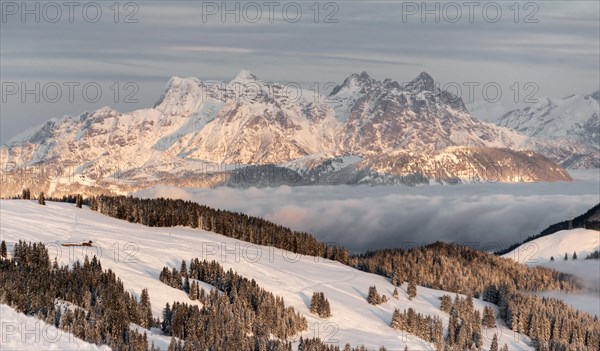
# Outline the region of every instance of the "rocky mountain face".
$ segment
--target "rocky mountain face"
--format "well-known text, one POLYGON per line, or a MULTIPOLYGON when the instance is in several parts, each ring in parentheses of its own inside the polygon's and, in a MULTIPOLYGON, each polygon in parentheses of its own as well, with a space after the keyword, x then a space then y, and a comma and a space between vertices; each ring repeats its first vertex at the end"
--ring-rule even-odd
MULTIPOLYGON (((315 184, 334 175, 341 183, 354 184, 453 182, 480 180, 501 181, 547 181, 570 180, 569 174, 554 162, 569 156, 577 145, 559 145, 476 119, 470 115, 461 99, 435 87, 433 78, 424 72, 405 86, 389 79, 377 81, 365 73, 353 74, 326 96, 288 84, 266 82, 243 69, 235 78, 228 82, 202 81, 196 78, 173 77, 168 83, 164 93, 153 108, 121 113, 107 107, 93 112, 51 120, 14 138, 0 149, 5 184, 4 197, 20 190, 25 179, 43 180, 47 191, 60 193, 78 187, 113 192, 127 191, 160 182, 191 186, 235 185, 235 180, 249 172, 262 177, 256 184, 294 183, 289 178, 293 173, 302 180, 296 184, 315 184), (283 170, 286 175, 277 175, 269 170, 283 170), (535 150, 542 151, 548 158, 538 154, 535 150)), ((239 186, 253 185, 243 180, 239 186)))
POLYGON ((573 168, 600 168, 600 90, 588 95, 572 95, 561 99, 555 98, 546 98, 533 105, 517 110, 513 110, 491 120, 495 124, 515 130, 526 135, 548 141, 554 144, 569 145, 572 150, 564 155, 563 166, 573 168))

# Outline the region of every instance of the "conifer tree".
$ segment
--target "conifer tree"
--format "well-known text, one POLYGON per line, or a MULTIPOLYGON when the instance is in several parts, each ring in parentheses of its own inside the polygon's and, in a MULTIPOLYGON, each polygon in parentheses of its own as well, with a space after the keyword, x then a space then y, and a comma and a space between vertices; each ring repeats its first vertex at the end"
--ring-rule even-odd
POLYGON ((490 347, 490 351, 498 351, 498 341, 497 334, 494 334, 492 342, 490 347))
POLYGON ((175 337, 171 338, 171 341, 168 347, 168 351, 178 351, 178 345, 175 337))
POLYGON ((417 289, 416 284, 414 278, 411 277, 408 283, 407 292, 409 300, 417 296, 417 289))
POLYGON ((198 298, 198 284, 195 282, 197 281, 192 281, 190 288, 189 297, 193 300, 197 300, 198 298))
POLYGON ((76 207, 78 208, 82 208, 83 200, 83 199, 82 195, 78 194, 77 196, 76 194, 76 207))
POLYGON ((0 244, 0 257, 4 259, 7 258, 7 248, 6 243, 3 239, 2 242, 0 244))
POLYGON ((392 294, 392 297, 396 299, 399 299, 399 293, 397 289, 398 288, 394 288, 394 290, 392 294))
POLYGON ((496 319, 494 311, 492 307, 485 306, 484 309, 482 323, 484 327, 489 328, 495 328, 496 326, 496 319))
POLYGON ((396 285, 394 286, 399 286, 402 284, 402 280, 400 276, 400 274, 398 270, 394 270, 393 273, 391 280, 391 284, 396 285))
POLYGON ((441 299, 440 310, 445 311, 443 312, 449 313, 452 307, 452 301, 450 296, 449 295, 445 295, 441 297, 441 299))
POLYGON ((319 301, 318 296, 318 292, 314 292, 311 299, 310 312, 313 314, 318 314, 319 306, 318 307, 319 301))
POLYGON ((401 318, 399 310, 396 308, 393 313, 392 318, 391 327, 394 329, 400 330, 402 327, 401 318))
POLYGON ((188 277, 188 272, 186 260, 182 260, 180 270, 181 275, 184 277, 188 277))
POLYGON ((369 289, 368 293, 367 300, 370 304, 376 305, 380 303, 381 303, 381 298, 377 291, 376 286, 370 286, 369 289))
POLYGON ((161 328, 165 335, 171 335, 171 324, 172 312, 169 303, 166 303, 166 305, 163 311, 163 315, 162 326, 161 328))
POLYGON ((565 253, 564 258, 565 262, 566 261, 568 260, 568 256, 567 253, 565 253))
POLYGON ((45 199, 44 194, 45 193, 41 192, 38 197, 38 203, 41 205, 45 205, 45 199))
POLYGON ((327 318, 331 316, 331 310, 329 302, 324 296, 324 293, 321 293, 321 312, 319 315, 323 318, 327 318))
POLYGON ((141 321, 141 325, 143 328, 150 329, 153 325, 153 321, 152 310, 149 295, 147 289, 143 289, 141 294, 140 309, 139 313, 141 321))
POLYGON ((190 292, 190 282, 188 277, 187 276, 184 278, 184 282, 182 286, 182 290, 187 293, 189 294, 190 292))
POLYGON ((577 260, 577 255, 575 251, 574 250, 572 258, 573 260, 577 260))

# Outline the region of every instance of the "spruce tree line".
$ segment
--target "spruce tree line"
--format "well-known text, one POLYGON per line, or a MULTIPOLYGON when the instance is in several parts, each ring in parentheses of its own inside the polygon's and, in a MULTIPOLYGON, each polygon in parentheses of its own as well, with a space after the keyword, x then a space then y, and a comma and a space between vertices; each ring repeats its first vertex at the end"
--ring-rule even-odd
MULTIPOLYGON (((254 280, 249 280, 239 275, 232 270, 225 271, 217 261, 201 261, 196 257, 190 261, 189 270, 186 261, 182 261, 181 270, 163 268, 159 278, 162 282, 175 288, 185 290, 186 281, 193 280, 187 293, 190 293, 197 280, 211 285, 223 292, 222 296, 214 289, 206 294, 202 288, 197 298, 205 306, 201 309, 175 302, 172 307, 166 306, 163 315, 163 330, 165 334, 175 336, 183 340, 193 341, 190 343, 203 350, 203 345, 211 345, 215 343, 224 347, 215 349, 230 349, 234 344, 227 340, 218 340, 213 337, 198 334, 203 330, 217 336, 234 331, 236 340, 241 345, 268 344, 269 337, 272 335, 282 340, 288 339, 307 328, 307 320, 295 311, 293 307, 286 307, 282 298, 274 295, 258 286, 254 280), (193 330, 198 326, 202 327, 197 331, 193 330), (246 337, 252 333, 253 337, 246 337)), ((281 347, 276 342, 269 347, 281 347)))
POLYGON ((482 319, 479 310, 474 308, 472 296, 461 298, 456 295, 449 312, 448 332, 446 338, 446 344, 453 349, 466 350, 470 350, 474 349, 479 350, 483 347, 482 319))
POLYGON ((225 236, 259 245, 270 246, 300 254, 326 258, 347 264, 349 257, 348 251, 341 247, 329 245, 318 241, 310 234, 303 232, 298 232, 266 220, 235 212, 214 209, 194 202, 161 198, 155 199, 143 199, 121 196, 115 197, 100 195, 89 200, 91 208, 111 217, 145 225, 152 227, 161 227, 184 226, 211 231, 225 236))
POLYGON ((465 294, 470 294, 476 297, 480 296, 487 287, 492 284, 507 284, 517 289, 529 291, 558 290, 569 292, 579 290, 581 285, 574 276, 543 267, 529 267, 509 259, 501 257, 456 244, 437 242, 430 245, 408 249, 385 249, 351 256, 349 265, 360 270, 385 276, 399 284, 404 281, 435 289, 465 294))
POLYGON ((405 331, 435 345, 437 350, 443 350, 444 342, 443 323, 439 317, 424 316, 420 313, 416 313, 413 308, 410 308, 401 313, 398 309, 395 309, 392 315, 391 327, 395 329, 405 331))
POLYGON ((277 339, 270 338, 266 333, 266 328, 251 330, 252 325, 250 321, 251 307, 243 305, 242 301, 231 304, 228 296, 222 296, 214 289, 208 293, 205 300, 206 304, 202 307, 180 302, 175 302, 171 305, 167 304, 163 312, 162 324, 161 329, 165 335, 173 336, 173 340, 177 339, 181 342, 172 344, 171 349, 186 351, 203 350, 233 350, 268 351, 291 350, 291 342, 287 342, 277 339), (257 333, 252 335, 248 332, 253 331, 257 333))
POLYGON ((563 350, 583 350, 596 351, 600 349, 600 323, 597 316, 593 317, 587 313, 576 310, 560 300, 552 298, 534 296, 520 292, 509 286, 505 285, 498 286, 492 285, 484 292, 483 299, 499 306, 499 315, 512 330, 527 335, 535 342, 536 350, 558 351, 563 350))
MULTIPOLYGON (((329 343, 323 341, 318 338, 301 338, 298 346, 297 351, 373 351, 373 349, 368 349, 364 346, 352 347, 349 343, 345 344, 344 348, 342 349, 337 345, 329 343)), ((379 348, 379 351, 387 351, 387 349, 383 346, 379 348)))
POLYGON ((599 250, 595 250, 595 251, 588 255, 587 255, 585 259, 587 260, 592 259, 596 259, 596 260, 600 259, 600 252, 599 250))
MULTIPOLYGON (((439 317, 424 316, 410 308, 401 313, 397 308, 392 315, 391 327, 397 330, 401 330, 413 335, 417 336, 426 341, 433 343, 437 351, 450 350, 482 350, 483 344, 483 334, 482 327, 487 327, 481 323, 485 320, 474 306, 472 297, 461 298, 457 294, 453 302, 449 295, 445 295, 440 298, 441 302, 440 309, 444 312, 449 314, 449 321, 445 334, 442 321, 439 317)), ((498 339, 494 333, 494 339, 491 344, 491 349, 498 350, 498 339)), ((501 350, 508 349, 506 343, 501 350)), ((491 315, 489 311, 483 314, 491 315)))
POLYGON ((124 289, 123 284, 111 270, 104 271, 95 256, 90 260, 86 257, 83 263, 76 261, 71 269, 67 266, 59 267, 56 261, 51 262, 46 247, 40 243, 28 243, 20 241, 14 246, 14 255, 9 259, 4 256, 0 259, 0 302, 8 305, 25 314, 36 317, 62 330, 70 332, 82 340, 99 345, 106 344, 114 350, 148 350, 147 336, 130 329, 130 324, 135 323, 148 328, 155 324, 151 314, 151 307, 146 290, 142 291, 142 301, 139 302, 124 289), (63 304, 72 304, 72 308, 62 309, 63 304))

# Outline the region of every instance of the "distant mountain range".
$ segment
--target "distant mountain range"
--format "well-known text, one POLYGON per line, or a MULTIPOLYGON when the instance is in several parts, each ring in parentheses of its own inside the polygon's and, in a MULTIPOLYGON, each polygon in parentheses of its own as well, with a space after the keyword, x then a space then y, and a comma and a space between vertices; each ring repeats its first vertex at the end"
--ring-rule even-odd
POLYGON ((161 183, 191 186, 235 186, 291 184, 322 184, 325 179, 346 184, 407 184, 439 182, 499 181, 506 182, 571 180, 562 166, 586 167, 595 165, 591 161, 598 152, 588 141, 598 140, 598 134, 587 133, 587 125, 566 124, 565 138, 548 138, 546 134, 532 133, 536 128, 519 128, 534 124, 535 118, 529 117, 530 123, 513 123, 529 116, 533 110, 513 111, 495 125, 472 117, 461 98, 435 87, 433 78, 424 72, 405 85, 389 79, 377 81, 364 72, 350 75, 327 96, 281 83, 265 82, 247 70, 243 70, 229 82, 202 81, 196 78, 171 77, 163 95, 152 108, 122 113, 106 107, 93 112, 51 120, 16 137, 0 148, 0 159, 15 169, 4 174, 15 185, 4 188, 3 197, 20 188, 17 171, 34 167, 52 167, 55 183, 42 186, 52 193, 67 189, 71 192, 79 187, 107 192, 121 192, 161 183))
POLYGON ((588 95, 572 95, 562 99, 554 98, 546 98, 531 106, 521 109, 508 112, 491 120, 495 124, 513 129, 529 136, 550 139, 564 139, 584 144, 588 147, 591 152, 583 155, 575 155, 561 164, 566 167, 577 168, 600 168, 600 158, 598 152, 600 148, 600 90, 588 95))
MULTIPOLYGON (((544 98, 534 104, 521 109, 510 110, 500 103, 494 103, 476 102, 468 105, 469 111, 477 117, 492 123, 515 130, 525 135, 548 141, 555 145, 561 144, 568 149, 569 144, 577 151, 564 154, 558 159, 562 166, 575 169, 600 168, 600 156, 599 152, 600 146, 600 90, 588 95, 573 95, 563 98, 544 98)), ((544 153, 543 148, 538 150, 544 153)))

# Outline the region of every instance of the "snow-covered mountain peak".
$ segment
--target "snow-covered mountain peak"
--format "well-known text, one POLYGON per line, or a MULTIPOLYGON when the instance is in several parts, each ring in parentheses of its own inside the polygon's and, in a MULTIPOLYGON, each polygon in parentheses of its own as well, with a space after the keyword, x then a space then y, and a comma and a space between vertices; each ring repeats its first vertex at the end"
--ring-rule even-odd
POLYGON ((232 85, 236 83, 242 84, 246 84, 260 81, 260 79, 254 74, 248 70, 244 68, 240 70, 240 71, 229 83, 229 85, 232 85))
POLYGON ((176 115, 176 114, 189 116, 189 115, 197 112, 199 107, 204 100, 207 92, 207 90, 203 83, 198 78, 192 77, 183 78, 175 76, 168 81, 163 94, 155 104, 155 108, 167 115, 176 115))
POLYGON ((330 95, 331 96, 337 95, 340 91, 345 90, 348 92, 352 92, 356 93, 360 92, 364 93, 368 91, 378 82, 367 74, 366 70, 360 73, 361 74, 354 73, 349 76, 345 79, 341 85, 336 86, 333 90, 330 95))
POLYGON ((363 71, 359 74, 352 74, 349 78, 353 81, 357 82, 361 84, 366 84, 371 83, 375 80, 365 71, 363 71))
POLYGON ((414 79, 405 85, 405 88, 409 91, 413 93, 419 93, 425 91, 434 91, 435 87, 434 80, 427 72, 423 71, 414 79))
POLYGON ((110 116, 116 116, 120 113, 118 111, 108 106, 105 106, 89 114, 82 114, 80 117, 85 120, 89 117, 97 117, 101 116, 105 117, 110 116))
POLYGON ((194 77, 182 77, 174 76, 169 79, 166 85, 164 91, 164 96, 170 92, 182 92, 187 91, 194 87, 203 84, 198 78, 194 77))

